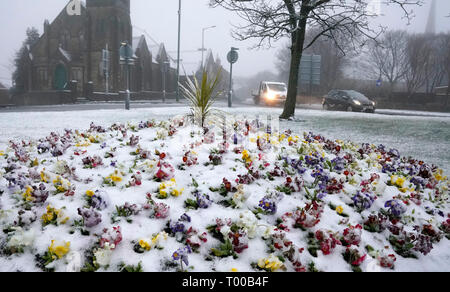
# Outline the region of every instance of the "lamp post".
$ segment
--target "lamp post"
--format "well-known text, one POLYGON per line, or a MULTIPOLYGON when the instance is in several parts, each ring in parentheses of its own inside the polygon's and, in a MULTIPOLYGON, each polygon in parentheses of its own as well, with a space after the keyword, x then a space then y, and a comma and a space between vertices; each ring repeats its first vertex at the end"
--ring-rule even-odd
POLYGON ((204 53, 205 49, 204 40, 205 31, 209 29, 216 28, 216 26, 209 26, 211 27, 206 27, 202 29, 202 50, 201 48, 202 54, 202 58, 201 67, 203 71, 204 65, 204 53))
POLYGON ((162 64, 161 70, 162 72, 163 91, 163 103, 167 102, 166 101, 166 75, 169 70, 170 66, 170 62, 168 61, 164 61, 162 64))
POLYGON ((130 110, 130 66, 134 64, 133 57, 133 51, 131 46, 126 42, 122 42, 121 44, 120 51, 120 64, 125 66, 126 74, 125 72, 127 82, 126 91, 125 106, 126 110, 130 110))
POLYGON ((177 58, 177 77, 176 96, 176 102, 179 102, 180 90, 179 84, 180 80, 180 47, 181 27, 181 0, 179 0, 178 20, 178 39, 177 58))

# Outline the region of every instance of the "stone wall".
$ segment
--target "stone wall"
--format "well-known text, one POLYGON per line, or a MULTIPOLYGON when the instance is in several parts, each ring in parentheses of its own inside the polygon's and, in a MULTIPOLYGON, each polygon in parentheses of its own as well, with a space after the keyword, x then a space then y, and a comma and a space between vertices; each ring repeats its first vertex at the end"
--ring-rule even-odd
POLYGON ((0 88, 0 106, 2 106, 11 105, 12 103, 10 99, 9 90, 5 88, 0 88))
POLYGON ((76 102, 76 98, 71 91, 33 91, 12 97, 12 103, 18 106, 43 105, 71 104, 76 102))

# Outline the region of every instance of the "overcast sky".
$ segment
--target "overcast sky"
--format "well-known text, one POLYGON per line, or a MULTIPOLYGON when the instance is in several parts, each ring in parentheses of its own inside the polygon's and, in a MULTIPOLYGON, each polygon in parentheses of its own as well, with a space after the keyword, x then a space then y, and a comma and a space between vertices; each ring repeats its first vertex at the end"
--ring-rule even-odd
MULTIPOLYGON (((214 25, 218 27, 206 31, 205 38, 205 47, 213 49, 214 56, 218 55, 222 60, 222 62, 227 68, 226 55, 231 46, 240 47, 240 59, 234 67, 235 74, 239 76, 250 76, 260 71, 267 70, 275 71, 274 67, 275 53, 283 45, 282 41, 275 43, 273 48, 268 50, 249 50, 255 41, 239 42, 232 38, 230 32, 232 25, 241 21, 236 15, 220 8, 210 9, 207 4, 210 0, 182 0, 182 34, 181 57, 186 63, 187 70, 201 61, 201 52, 192 52, 202 47, 202 28, 214 25)), ((0 47, 0 82, 10 86, 10 77, 13 70, 12 63, 14 52, 19 49, 25 37, 27 27, 36 27, 42 34, 44 20, 48 18, 51 22, 65 6, 69 0, 0 0, 2 4, 0 11, 0 36, 2 41, 0 47)), ((131 10, 132 22, 135 27, 133 31, 134 37, 144 33, 139 29, 144 29, 150 36, 158 42, 164 42, 168 51, 176 58, 177 40, 177 22, 178 0, 131 0, 131 10)), ((416 32, 424 32, 431 0, 424 0, 428 2, 424 6, 415 9, 416 17, 408 27, 406 20, 401 19, 400 11, 392 6, 387 7, 382 4, 381 11, 383 15, 376 21, 395 29, 405 29, 416 32)), ((450 19, 444 16, 450 14, 450 0, 438 0, 437 19, 437 32, 450 31, 450 19)))

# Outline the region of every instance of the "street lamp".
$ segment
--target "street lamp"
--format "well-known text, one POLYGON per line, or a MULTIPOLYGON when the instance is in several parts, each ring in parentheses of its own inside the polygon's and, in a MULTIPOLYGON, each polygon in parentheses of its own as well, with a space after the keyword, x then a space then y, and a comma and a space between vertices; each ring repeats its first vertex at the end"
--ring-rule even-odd
POLYGON ((126 42, 122 42, 121 44, 120 51, 120 64, 125 66, 126 74, 125 72, 127 84, 126 83, 127 90, 126 88, 125 106, 126 110, 130 110, 130 66, 134 65, 133 55, 133 51, 131 46, 126 42))
POLYGON ((209 29, 216 28, 216 26, 209 26, 211 27, 206 27, 202 29, 202 50, 201 48, 202 54, 202 58, 201 67, 203 71, 204 65, 204 50, 205 52, 204 37, 205 31, 209 29))

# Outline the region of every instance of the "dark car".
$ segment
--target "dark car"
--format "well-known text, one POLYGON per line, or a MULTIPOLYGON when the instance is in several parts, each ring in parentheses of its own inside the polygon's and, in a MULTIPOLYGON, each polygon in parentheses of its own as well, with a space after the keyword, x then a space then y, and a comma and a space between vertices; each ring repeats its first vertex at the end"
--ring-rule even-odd
POLYGON ((350 111, 367 112, 374 113, 376 109, 376 103, 368 98, 363 94, 353 90, 331 90, 324 98, 322 103, 324 110, 341 110, 350 111))

